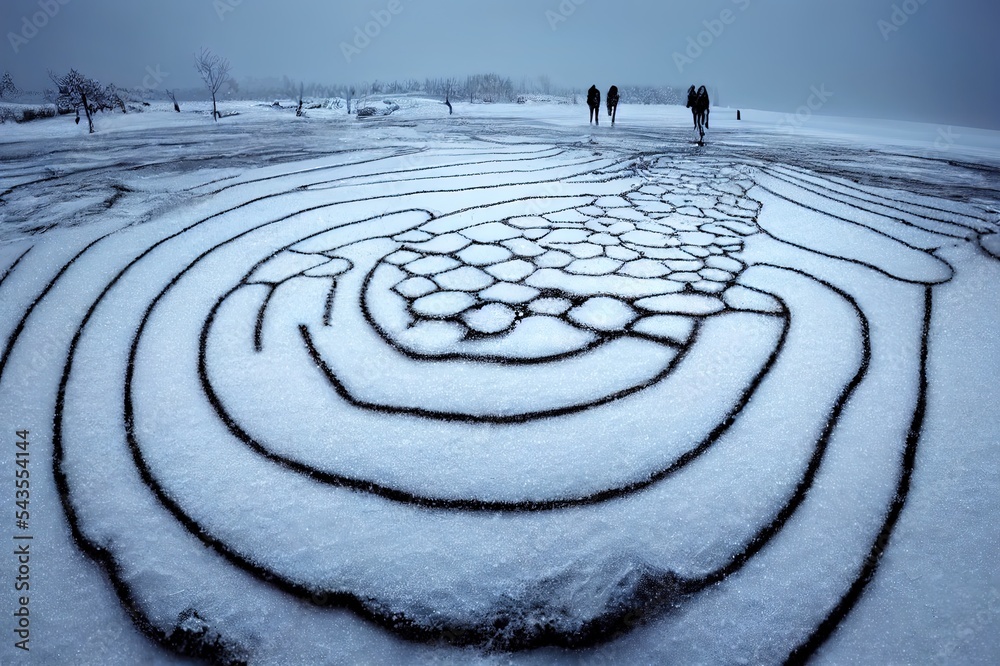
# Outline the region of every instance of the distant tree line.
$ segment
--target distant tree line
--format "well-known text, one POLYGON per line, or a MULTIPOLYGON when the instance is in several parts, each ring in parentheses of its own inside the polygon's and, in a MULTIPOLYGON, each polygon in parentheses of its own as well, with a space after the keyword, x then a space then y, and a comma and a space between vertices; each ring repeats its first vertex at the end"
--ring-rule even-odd
MULTIPOLYGON (((517 80, 494 73, 485 73, 459 77, 368 81, 334 85, 295 81, 287 76, 268 79, 245 79, 242 87, 232 78, 229 61, 203 49, 195 58, 195 66, 205 86, 199 91, 160 90, 145 87, 134 89, 120 88, 113 84, 104 85, 74 69, 65 74, 49 73, 55 88, 44 92, 44 97, 62 113, 76 113, 78 124, 84 116, 92 133, 94 113, 117 110, 126 113, 148 105, 146 98, 160 95, 171 102, 175 110, 180 111, 178 97, 189 99, 209 98, 213 104, 212 114, 215 121, 224 116, 218 109, 218 97, 253 99, 298 99, 298 113, 302 115, 304 99, 327 101, 309 107, 345 108, 348 115, 367 105, 369 97, 410 94, 420 94, 440 98, 451 107, 451 100, 475 103, 498 103, 525 102, 528 95, 539 95, 561 99, 575 104, 584 96, 586 87, 562 88, 555 86, 548 76, 524 77, 517 80)), ((628 104, 683 104, 684 98, 682 89, 669 86, 641 86, 619 85, 621 102, 628 104)), ((0 100, 10 99, 22 93, 15 86, 10 74, 6 72, 0 80, 0 100)))
MULTIPOLYGON (((527 95, 539 95, 565 99, 571 103, 575 97, 585 97, 586 86, 577 89, 554 86, 548 76, 524 77, 517 80, 492 73, 458 77, 426 78, 422 81, 414 79, 364 81, 338 85, 297 82, 287 76, 276 79, 246 79, 240 87, 242 96, 249 99, 260 97, 264 99, 296 99, 300 93, 310 99, 341 98, 347 102, 349 111, 357 106, 352 100, 377 96, 417 94, 473 103, 508 103, 517 101, 527 95)), ((685 100, 684 88, 669 86, 618 85, 623 104, 683 104, 685 100)))
MULTIPOLYGON (((565 98, 570 101, 576 96, 582 96, 588 86, 576 89, 554 87, 549 77, 522 78, 515 83, 513 79, 492 73, 467 76, 463 78, 427 78, 422 82, 411 79, 391 82, 376 81, 371 83, 363 82, 351 87, 363 95, 418 94, 477 103, 491 103, 514 102, 526 95, 540 95, 565 98)), ((684 104, 684 89, 670 86, 656 86, 618 85, 622 102, 633 104, 684 104)), ((344 86, 316 90, 308 93, 314 97, 330 96, 328 90, 343 91, 344 86)))

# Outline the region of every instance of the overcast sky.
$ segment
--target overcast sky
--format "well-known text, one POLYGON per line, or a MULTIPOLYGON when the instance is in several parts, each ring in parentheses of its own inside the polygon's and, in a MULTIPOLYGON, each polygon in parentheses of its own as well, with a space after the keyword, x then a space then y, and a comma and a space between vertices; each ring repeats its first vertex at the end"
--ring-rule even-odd
POLYGON ((179 88, 198 85, 191 55, 203 45, 231 59, 235 77, 287 77, 308 82, 334 83, 452 76, 493 71, 516 79, 548 75, 555 84, 584 90, 593 83, 605 91, 611 84, 708 85, 718 90, 721 105, 792 112, 809 101, 814 89, 823 93, 821 113, 916 119, 943 124, 1000 128, 1000 0, 163 0, 0 0, 0 70, 9 70, 20 89, 42 89, 47 83, 45 71, 77 68, 89 76, 130 88, 151 84, 179 88), (357 37, 366 29, 376 37, 357 37))

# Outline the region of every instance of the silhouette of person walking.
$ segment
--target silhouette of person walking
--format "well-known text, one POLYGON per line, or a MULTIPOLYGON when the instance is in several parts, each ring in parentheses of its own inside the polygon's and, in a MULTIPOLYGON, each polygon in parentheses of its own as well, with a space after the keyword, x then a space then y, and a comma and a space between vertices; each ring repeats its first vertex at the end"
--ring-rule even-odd
POLYGON ((688 94, 687 107, 691 109, 693 116, 693 122, 696 130, 699 134, 699 145, 704 145, 705 129, 708 129, 710 109, 710 99, 706 87, 702 86, 696 91, 693 85, 689 89, 688 94))
POLYGON ((590 109, 590 121, 599 125, 599 114, 601 99, 601 95, 595 84, 589 89, 587 97, 587 102, 590 109))
POLYGON ((612 127, 615 123, 617 107, 619 102, 619 94, 617 86, 612 85, 608 92, 606 100, 608 114, 611 118, 612 127))

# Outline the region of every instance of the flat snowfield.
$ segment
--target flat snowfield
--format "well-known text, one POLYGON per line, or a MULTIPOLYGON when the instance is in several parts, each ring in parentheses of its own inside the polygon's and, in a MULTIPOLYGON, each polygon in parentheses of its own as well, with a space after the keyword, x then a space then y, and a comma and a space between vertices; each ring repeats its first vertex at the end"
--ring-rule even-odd
POLYGON ((680 107, 620 107, 617 125, 588 126, 583 104, 467 105, 403 98, 393 115, 356 120, 341 110, 294 111, 249 103, 223 105, 232 115, 214 124, 202 105, 98 117, 96 135, 66 117, 0 127, 0 502, 5 503, 1 663, 556 664, 997 663, 1000 645, 1000 133, 962 128, 761 113, 714 108, 704 146, 696 145, 690 113, 680 107))

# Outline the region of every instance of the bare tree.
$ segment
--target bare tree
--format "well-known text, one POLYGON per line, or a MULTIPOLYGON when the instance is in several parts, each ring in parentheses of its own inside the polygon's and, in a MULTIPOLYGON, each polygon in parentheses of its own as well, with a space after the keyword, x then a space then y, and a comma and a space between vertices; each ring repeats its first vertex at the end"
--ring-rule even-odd
POLYGON ((206 48, 194 57, 196 61, 195 67, 210 92, 213 103, 213 118, 217 121, 220 116, 217 107, 217 94, 231 79, 231 65, 227 59, 213 53, 206 48))
POLYGON ((56 84, 58 91, 58 97, 56 101, 58 108, 68 111, 76 111, 78 124, 80 121, 80 108, 82 107, 86 115, 89 127, 89 133, 94 133, 93 114, 98 106, 104 104, 105 89, 95 80, 87 78, 72 68, 67 74, 60 77, 51 72, 49 74, 52 81, 56 84))
POLYGON ((453 115, 453 107, 450 101, 450 96, 455 88, 457 87, 457 79, 450 78, 443 82, 445 90, 445 104, 449 110, 449 115, 453 115))
POLYGON ((180 108, 178 103, 174 92, 166 88, 165 93, 173 103, 174 109, 176 112, 180 113, 180 108))
POLYGON ((105 88, 101 96, 100 105, 101 110, 110 110, 115 107, 120 108, 123 114, 127 114, 127 107, 124 99, 128 96, 128 92, 119 89, 112 83, 105 88))

